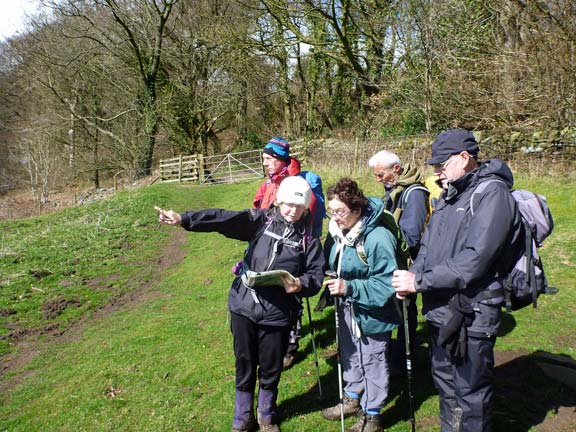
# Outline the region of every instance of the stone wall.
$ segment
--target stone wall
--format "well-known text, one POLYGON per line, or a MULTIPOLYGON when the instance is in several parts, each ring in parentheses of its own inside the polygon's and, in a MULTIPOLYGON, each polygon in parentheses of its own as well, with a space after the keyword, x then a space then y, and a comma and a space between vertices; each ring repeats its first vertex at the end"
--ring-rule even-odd
MULTIPOLYGON (((559 174, 572 174, 576 161, 576 128, 567 128, 562 130, 524 131, 478 131, 474 132, 481 149, 480 158, 485 159, 497 157, 507 161, 517 169, 534 169, 534 165, 540 165, 540 169, 552 169, 559 174)), ((368 141, 332 138, 315 140, 308 143, 305 160, 313 165, 331 164, 344 165, 345 169, 362 169, 367 166, 367 162, 371 155, 380 150, 385 149, 392 151, 399 155, 403 161, 423 165, 430 156, 431 144, 436 136, 422 135, 406 137, 391 137, 368 141)), ((295 141, 291 144, 297 148, 303 145, 302 141, 295 141)))

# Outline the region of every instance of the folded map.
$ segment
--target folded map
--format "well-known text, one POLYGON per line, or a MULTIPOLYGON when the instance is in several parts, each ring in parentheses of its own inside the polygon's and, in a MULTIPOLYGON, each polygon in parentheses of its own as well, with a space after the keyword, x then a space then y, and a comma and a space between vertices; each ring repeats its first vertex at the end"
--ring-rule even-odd
POLYGON ((272 286, 276 285, 283 286, 283 278, 287 277, 288 278, 293 281, 297 280, 290 272, 283 270, 275 270, 260 272, 256 272, 248 270, 245 275, 245 284, 251 287, 266 286, 272 286))

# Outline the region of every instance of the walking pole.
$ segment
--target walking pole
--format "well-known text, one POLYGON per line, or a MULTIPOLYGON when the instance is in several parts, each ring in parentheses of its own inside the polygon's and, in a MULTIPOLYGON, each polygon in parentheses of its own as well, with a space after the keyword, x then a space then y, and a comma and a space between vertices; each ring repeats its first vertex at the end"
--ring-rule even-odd
POLYGON ((416 430, 413 401, 414 397, 412 391, 412 374, 411 355, 410 342, 409 329, 408 318, 407 305, 408 299, 402 299, 403 315, 403 322, 405 338, 406 361, 407 381, 407 386, 409 402, 409 412, 412 432, 416 432, 416 430))
POLYGON ((309 325, 311 333, 313 351, 318 383, 319 394, 319 398, 322 399, 323 395, 320 376, 318 360, 317 352, 315 342, 315 335, 313 326, 312 321, 311 312, 309 302, 309 300, 306 296, 306 302, 307 310, 309 321, 309 325))
MULTIPOLYGON (((344 432, 344 411, 343 406, 344 400, 343 391, 342 368, 340 352, 339 324, 338 308, 340 302, 339 300, 339 296, 334 296, 335 314, 335 325, 336 337, 335 337, 337 348, 337 366, 338 376, 340 408, 341 431, 344 432)), ((333 271, 326 271, 325 275, 333 279, 338 278, 338 274, 333 271)))

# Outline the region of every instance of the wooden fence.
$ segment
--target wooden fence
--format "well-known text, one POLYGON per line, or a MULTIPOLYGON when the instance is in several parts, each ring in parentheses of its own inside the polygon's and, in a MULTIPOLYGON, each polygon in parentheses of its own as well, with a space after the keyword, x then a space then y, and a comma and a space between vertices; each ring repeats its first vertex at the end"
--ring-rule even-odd
POLYGON ((262 178, 264 175, 262 164, 262 150, 252 150, 243 152, 223 154, 219 155, 205 156, 201 154, 177 157, 160 161, 160 177, 162 182, 184 182, 195 181, 201 184, 208 184, 231 183, 245 181, 262 178))
MULTIPOLYGON (((208 156, 200 154, 176 157, 160 161, 160 177, 162 182, 186 182, 193 181, 203 184, 233 183, 263 178, 265 174, 262 165, 262 149, 208 156)), ((304 153, 304 147, 299 141, 291 145, 291 156, 300 159, 304 153)))
POLYGON ((181 155, 174 158, 161 160, 159 165, 160 171, 160 177, 163 182, 173 182, 196 181, 200 180, 200 168, 201 164, 200 161, 203 155, 193 155, 183 156, 181 155))

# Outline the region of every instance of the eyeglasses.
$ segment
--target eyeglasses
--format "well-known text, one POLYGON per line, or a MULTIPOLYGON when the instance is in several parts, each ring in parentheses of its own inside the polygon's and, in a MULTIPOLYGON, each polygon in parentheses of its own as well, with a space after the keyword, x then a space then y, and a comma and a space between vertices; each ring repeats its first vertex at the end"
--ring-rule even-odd
POLYGON ((445 170, 448 165, 449 165, 450 161, 454 160, 456 158, 452 157, 455 155, 451 156, 445 161, 441 163, 435 164, 433 166, 434 171, 439 172, 445 170))
POLYGON ((386 175, 388 173, 386 172, 392 168, 390 167, 386 168, 383 168, 385 169, 381 172, 372 174, 377 178, 380 179, 383 179, 386 175))
POLYGON ((336 210, 328 209, 328 215, 333 218, 337 218, 341 219, 346 217, 351 211, 352 210, 336 210))

